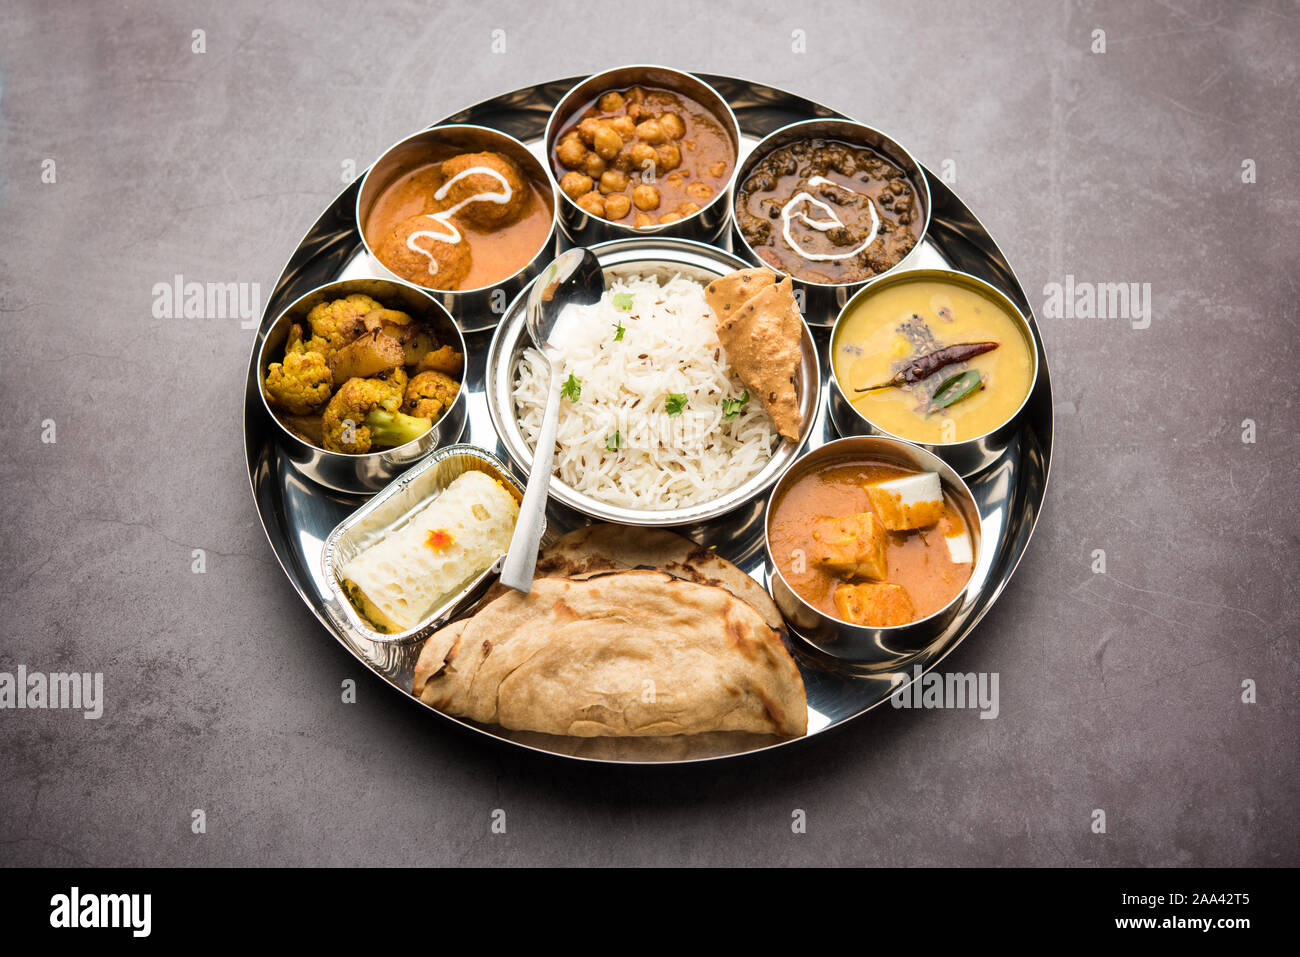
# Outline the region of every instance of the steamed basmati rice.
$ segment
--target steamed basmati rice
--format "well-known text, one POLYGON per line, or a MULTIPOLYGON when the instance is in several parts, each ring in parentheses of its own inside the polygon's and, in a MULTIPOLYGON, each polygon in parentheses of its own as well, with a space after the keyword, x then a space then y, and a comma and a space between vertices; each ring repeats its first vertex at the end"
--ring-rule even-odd
MULTIPOLYGON (((643 510, 675 509, 709 502, 744 483, 769 461, 780 436, 761 403, 752 397, 732 419, 725 419, 724 401, 741 399, 746 389, 730 368, 700 283, 677 276, 661 286, 654 277, 632 276, 613 280, 600 301, 590 307, 569 306, 564 318, 563 369, 580 384, 577 401, 561 396, 554 472, 570 488, 612 505, 643 510)), ((533 448, 541 425, 550 383, 550 368, 540 353, 527 348, 516 370, 514 397, 517 417, 525 440, 533 448)))

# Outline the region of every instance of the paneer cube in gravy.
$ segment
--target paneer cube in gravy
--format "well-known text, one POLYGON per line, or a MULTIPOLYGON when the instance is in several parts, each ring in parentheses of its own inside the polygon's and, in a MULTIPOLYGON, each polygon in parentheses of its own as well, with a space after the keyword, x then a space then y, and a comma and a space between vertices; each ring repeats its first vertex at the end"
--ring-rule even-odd
POLYGON ((824 518, 818 522, 813 531, 814 545, 812 559, 829 571, 847 578, 858 577, 881 582, 888 577, 887 549, 889 542, 888 532, 874 513, 863 512, 840 517, 824 518))
POLYGON ((907 476, 867 486, 866 491, 875 510, 886 528, 891 531, 905 531, 927 527, 934 524, 944 515, 945 507, 941 482, 938 473, 926 472, 907 476))
POLYGON ((904 587, 895 583, 871 582, 858 584, 844 584, 837 587, 834 593, 834 602, 840 618, 851 623, 873 627, 886 627, 906 624, 918 618, 911 597, 904 587))
POLYGON ((767 528, 769 553, 782 578, 797 596, 823 614, 850 623, 882 628, 904 625, 937 613, 960 595, 973 570, 977 541, 965 509, 936 472, 917 473, 893 461, 843 456, 796 472, 786 488, 776 491, 767 528))

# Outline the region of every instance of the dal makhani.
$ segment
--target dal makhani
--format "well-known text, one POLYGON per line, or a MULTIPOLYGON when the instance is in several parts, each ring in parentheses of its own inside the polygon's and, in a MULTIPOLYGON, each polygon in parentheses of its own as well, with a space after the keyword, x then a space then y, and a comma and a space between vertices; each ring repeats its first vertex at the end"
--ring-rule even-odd
POLYGON ((778 271, 813 283, 842 284, 869 279, 897 265, 919 242, 926 217, 913 183, 899 167, 868 147, 814 137, 777 148, 759 160, 736 190, 735 215, 739 230, 759 258, 778 271))

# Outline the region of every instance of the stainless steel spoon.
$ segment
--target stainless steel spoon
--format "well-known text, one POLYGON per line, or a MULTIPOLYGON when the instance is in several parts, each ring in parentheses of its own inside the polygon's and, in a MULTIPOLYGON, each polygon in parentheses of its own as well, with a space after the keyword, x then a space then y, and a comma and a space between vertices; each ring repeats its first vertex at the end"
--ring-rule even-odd
POLYGON ((547 360, 551 372, 549 394, 517 523, 500 574, 501 583, 526 594, 531 590, 546 510, 565 367, 553 340, 563 312, 570 305, 590 305, 598 302, 605 289, 604 276, 597 257, 587 248, 577 247, 560 254, 533 283, 527 301, 526 326, 532 341, 547 360))

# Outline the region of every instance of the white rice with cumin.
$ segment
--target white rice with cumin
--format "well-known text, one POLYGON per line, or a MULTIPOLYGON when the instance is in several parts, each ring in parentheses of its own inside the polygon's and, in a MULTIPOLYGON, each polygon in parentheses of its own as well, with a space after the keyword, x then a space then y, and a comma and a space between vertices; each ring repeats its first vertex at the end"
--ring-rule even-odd
MULTIPOLYGON (((573 376, 580 390, 577 400, 561 396, 554 471, 567 486, 611 505, 642 510, 676 509, 709 502, 744 483, 768 463, 780 439, 770 416, 753 397, 732 418, 726 419, 726 400, 735 408, 746 389, 730 368, 701 284, 678 275, 662 285, 654 277, 631 276, 614 279, 599 303, 565 313, 564 372, 573 376)), ((532 448, 541 426, 550 379, 549 366, 537 350, 528 348, 516 369, 514 400, 521 433, 532 448)))

